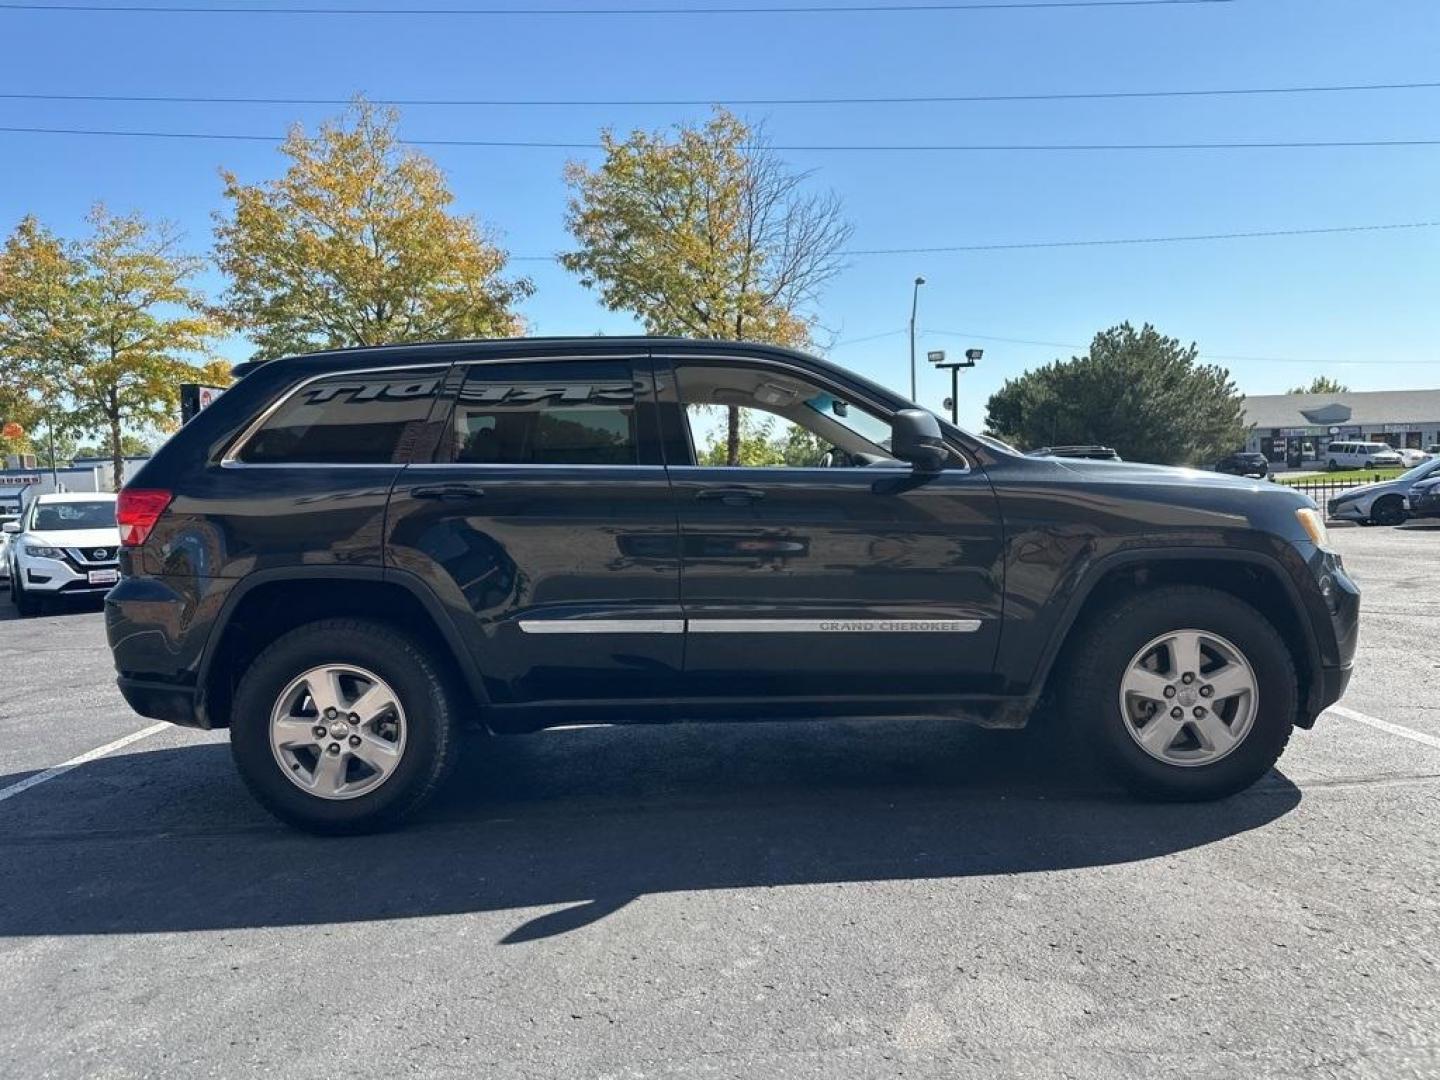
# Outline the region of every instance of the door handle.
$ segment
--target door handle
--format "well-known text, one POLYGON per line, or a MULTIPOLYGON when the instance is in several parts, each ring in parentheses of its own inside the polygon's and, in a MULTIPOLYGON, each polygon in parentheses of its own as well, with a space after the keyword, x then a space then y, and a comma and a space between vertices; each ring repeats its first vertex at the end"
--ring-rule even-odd
POLYGON ((414 498, 453 501, 461 501, 484 497, 484 489, 476 485, 451 483, 412 488, 411 494, 414 498))
POLYGON ((730 506, 740 506, 756 502, 764 498, 764 491, 757 488, 738 486, 700 489, 696 494, 696 500, 701 501, 717 501, 730 506))

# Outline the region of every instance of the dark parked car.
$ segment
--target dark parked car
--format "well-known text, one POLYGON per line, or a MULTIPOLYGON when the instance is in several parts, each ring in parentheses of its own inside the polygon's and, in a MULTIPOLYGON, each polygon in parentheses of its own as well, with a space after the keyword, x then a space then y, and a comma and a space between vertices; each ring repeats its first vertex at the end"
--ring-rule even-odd
POLYGON ((1235 452, 1221 459, 1214 465, 1214 471, 1231 475, 1264 478, 1269 474, 1269 462, 1263 453, 1235 452))
POLYGON ((1121 456, 1113 448, 1096 445, 1063 445, 1065 446, 1044 447, 1028 452, 1027 456, 1038 457, 1054 457, 1098 460, 1121 461, 1121 456))
POLYGON ((1296 492, 1164 467, 1024 456, 945 424, 886 389, 804 354, 758 345, 656 339, 591 338, 436 344, 321 353, 257 366, 168 441, 120 496, 123 578, 107 597, 107 629, 124 697, 143 715, 204 728, 230 727, 233 756, 253 793, 277 816, 313 831, 354 831, 395 821, 420 805, 447 773, 462 726, 517 733, 572 722, 925 713, 996 727, 1063 723, 1136 793, 1167 799, 1211 799, 1245 788, 1273 765, 1296 726, 1306 728, 1345 688, 1356 643, 1358 597, 1311 501, 1296 492), (723 442, 724 405, 758 411, 815 451, 790 467, 712 466, 704 448, 723 442))
POLYGON ((1440 517, 1440 477, 1414 485, 1410 490, 1408 497, 1410 516, 1418 518, 1440 517))

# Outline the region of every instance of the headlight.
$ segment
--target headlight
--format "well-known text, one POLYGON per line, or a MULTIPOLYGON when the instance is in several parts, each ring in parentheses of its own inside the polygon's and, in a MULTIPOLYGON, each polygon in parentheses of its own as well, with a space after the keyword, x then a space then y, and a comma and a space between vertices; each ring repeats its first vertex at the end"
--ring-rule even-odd
POLYGON ((24 554, 31 557, 58 559, 63 558, 63 550, 53 547, 27 544, 23 546, 24 554))
POLYGON ((1323 519, 1319 512, 1311 508, 1306 507, 1295 510, 1295 517, 1309 538, 1317 547, 1327 551, 1331 549, 1327 529, 1323 519))

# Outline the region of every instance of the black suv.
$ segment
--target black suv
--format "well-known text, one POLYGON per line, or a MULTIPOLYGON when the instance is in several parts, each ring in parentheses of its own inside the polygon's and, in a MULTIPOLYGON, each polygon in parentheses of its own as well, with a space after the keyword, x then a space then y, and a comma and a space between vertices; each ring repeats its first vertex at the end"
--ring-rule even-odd
POLYGON ((279 818, 321 832, 355 831, 394 821, 417 807, 442 780, 466 724, 503 734, 574 722, 922 713, 995 727, 1064 722, 1135 792, 1162 798, 1216 798, 1250 785, 1276 761, 1294 726, 1307 727, 1345 689, 1356 644, 1358 595, 1308 498, 1281 487, 1154 466, 1030 457, 948 425, 885 389, 805 354, 759 345, 654 338, 459 342, 328 352, 257 365, 162 448, 120 496, 123 578, 106 599, 107 630, 124 695, 140 714, 203 728, 230 727, 232 752, 250 789, 279 818), (748 465, 724 466, 729 410, 739 415, 748 465))
POLYGON ((1214 471, 1233 475, 1263 478, 1269 474, 1269 462, 1264 454, 1240 451, 1232 453, 1221 459, 1214 465, 1214 471))

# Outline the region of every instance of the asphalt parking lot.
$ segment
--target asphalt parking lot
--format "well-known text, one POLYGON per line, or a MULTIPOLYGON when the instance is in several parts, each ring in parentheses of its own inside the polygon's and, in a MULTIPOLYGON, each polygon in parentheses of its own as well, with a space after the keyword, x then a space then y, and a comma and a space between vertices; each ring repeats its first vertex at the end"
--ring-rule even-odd
POLYGON ((927 720, 566 730, 471 745, 446 795, 407 831, 375 837, 321 841, 280 828, 248 799, 230 763, 224 736, 166 728, 20 791, 3 790, 149 726, 120 700, 94 607, 19 622, 0 602, 0 987, 0 1075, 8 1077, 867 1077, 1440 1076, 1440 523, 1398 529, 1337 529, 1337 543, 1365 591, 1362 647, 1345 707, 1293 739, 1277 773, 1224 804, 1156 807, 1128 802, 1035 735, 978 731, 927 720))

